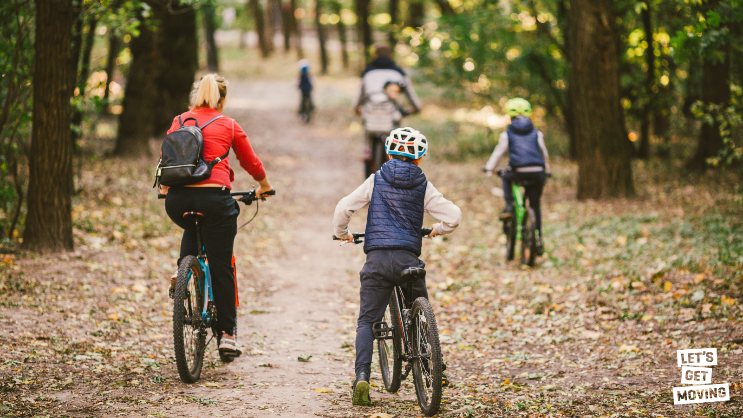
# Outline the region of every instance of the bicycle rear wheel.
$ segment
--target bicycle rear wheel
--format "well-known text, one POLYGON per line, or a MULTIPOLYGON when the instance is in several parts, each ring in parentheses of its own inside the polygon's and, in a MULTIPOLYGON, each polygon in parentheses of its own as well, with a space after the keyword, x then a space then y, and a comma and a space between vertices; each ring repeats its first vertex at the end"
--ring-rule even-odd
POLYGON ((443 363, 436 321, 431 306, 427 299, 420 297, 415 300, 412 309, 412 320, 410 336, 412 340, 413 374, 415 387, 419 405, 426 416, 432 416, 437 413, 440 407, 442 392, 442 381, 443 363))
POLYGON ((388 392, 393 393, 398 391, 401 383, 402 363, 402 340, 398 309, 394 294, 390 299, 383 321, 392 328, 392 339, 378 339, 377 344, 380 368, 385 388, 388 392))
POLYGON ((536 216, 534 210, 529 208, 525 215, 524 224, 522 231, 522 241, 521 246, 522 254, 522 263, 531 267, 534 266, 537 255, 536 224, 536 216))
POLYGON ((509 261, 513 260, 515 255, 516 237, 516 227, 515 216, 511 216, 511 217, 504 220, 503 221, 504 232, 506 236, 506 260, 509 261))
POLYGON ((197 259, 193 256, 187 256, 181 261, 178 271, 174 301, 173 322, 174 346, 176 363, 179 375, 182 381, 186 383, 194 383, 199 379, 202 368, 205 340, 205 333, 201 332, 201 308, 203 308, 203 298, 200 290, 205 276, 197 259))

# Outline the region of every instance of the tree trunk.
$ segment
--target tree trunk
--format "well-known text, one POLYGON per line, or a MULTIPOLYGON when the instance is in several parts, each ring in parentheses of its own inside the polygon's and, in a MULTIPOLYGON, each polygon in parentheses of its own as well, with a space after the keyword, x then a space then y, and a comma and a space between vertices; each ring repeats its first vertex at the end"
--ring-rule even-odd
POLYGON ((108 51, 106 65, 106 80, 103 104, 103 113, 106 114, 109 112, 110 86, 114 76, 116 67, 116 61, 119 53, 120 45, 120 40, 113 30, 111 30, 108 37, 108 51))
MULTIPOLYGON (((95 32, 97 24, 97 20, 94 15, 89 15, 88 28, 82 53, 82 59, 80 65, 79 74, 77 78, 77 88, 82 99, 84 102, 87 83, 90 73, 92 51, 95 38, 95 32)), ((74 109, 72 116, 72 134, 73 149, 76 153, 78 149, 77 141, 81 135, 82 115, 83 117, 82 108, 79 106, 74 109)))
POLYGON ((299 21, 296 16, 296 12, 297 8, 296 1, 298 0, 290 0, 290 3, 292 11, 291 15, 292 23, 292 28, 295 38, 297 54, 298 58, 302 58, 304 57, 302 45, 302 41, 301 26, 299 21))
POLYGON ((454 11, 448 0, 435 0, 436 3, 440 11, 443 16, 453 15, 454 11))
POLYGON ((265 9, 264 10, 265 15, 264 18, 266 29, 266 39, 267 47, 270 53, 274 52, 274 38, 275 30, 273 8, 274 0, 267 0, 265 9))
MULTIPOLYGON (((346 27, 342 20, 343 19, 339 19, 336 26, 337 26, 339 41, 341 45, 342 59, 344 69, 348 69, 349 63, 349 59, 347 47, 347 38, 346 27)), ((334 12, 340 17, 342 13, 342 6, 340 1, 333 1, 334 8, 334 12)))
POLYGON ((326 46, 325 32, 324 27, 320 22, 320 18, 322 11, 322 0, 315 0, 315 23, 318 40, 320 49, 321 67, 321 74, 325 75, 328 71, 328 56, 326 46))
POLYGON ((570 0, 570 22, 569 47, 571 54, 570 90, 573 109, 574 130, 577 144, 579 173, 577 194, 579 199, 594 199, 610 197, 632 196, 634 192, 631 165, 631 144, 623 134, 622 114, 619 102, 620 98, 619 72, 618 35, 614 25, 611 0, 570 0))
POLYGON ((209 72, 215 73, 219 72, 219 66, 218 49, 215 40, 215 12, 214 7, 210 4, 205 4, 202 8, 205 39, 206 43, 207 63, 207 67, 209 72))
POLYGON ((642 12, 642 19, 645 39, 648 44, 645 52, 645 56, 647 68, 644 88, 646 97, 641 116, 641 131, 639 149, 636 156, 641 159, 647 159, 650 154, 650 130, 651 114, 655 104, 653 88, 655 81, 655 49, 653 45, 653 39, 651 7, 651 1, 645 1, 646 8, 642 12))
POLYGON ((389 9, 390 21, 388 35, 389 42, 391 47, 394 48, 395 44, 397 43, 396 32, 398 30, 399 8, 399 0, 389 0, 389 9))
POLYGON ((55 252, 73 249, 71 202, 69 184, 72 173, 72 153, 70 135, 70 64, 69 59, 73 20, 73 6, 71 0, 40 0, 35 3, 35 28, 32 138, 29 156, 29 182, 27 198, 27 214, 23 245, 25 249, 42 252, 55 252))
POLYGON ((156 15, 160 16, 160 27, 157 35, 158 65, 156 84, 157 94, 154 107, 155 118, 150 133, 158 136, 164 134, 171 125, 174 117, 188 110, 191 92, 198 66, 198 48, 196 15, 190 6, 174 6, 176 13, 171 13, 164 7, 156 11, 156 15))
POLYGON ((370 0, 355 0, 356 13, 358 21, 357 21, 359 36, 362 41, 364 52, 364 58, 366 63, 370 62, 371 58, 371 52, 373 40, 371 27, 369 23, 370 11, 370 0))
MULTIPOLYGON (((731 94, 730 85, 731 65, 729 44, 720 48, 725 60, 712 62, 708 59, 703 59, 702 89, 701 100, 705 105, 712 104, 721 105, 726 103, 730 100, 731 94)), ((720 131, 720 126, 717 122, 710 124, 703 122, 697 148, 693 156, 686 165, 689 170, 702 170, 708 167, 707 160, 708 158, 717 156, 724 146, 720 131)))
POLYGON ((259 46, 262 57, 266 58, 270 56, 270 51, 266 37, 266 30, 263 10, 258 0, 248 0, 248 6, 254 21, 256 31, 258 36, 259 46))
POLYGON ((282 29, 284 52, 287 53, 291 50, 291 37, 293 30, 292 26, 293 14, 290 3, 281 3, 282 19, 282 29))
POLYGON ((157 93, 157 87, 156 80, 158 68, 158 55, 156 47, 156 36, 144 22, 144 18, 140 16, 140 34, 129 41, 129 46, 132 57, 128 72, 123 103, 123 110, 119 118, 117 141, 114 154, 120 156, 130 156, 137 157, 150 155, 149 140, 152 135, 154 116, 154 109, 157 93))
POLYGON ((422 26, 424 22, 425 10, 425 4, 423 0, 409 0, 409 11, 408 18, 404 25, 415 28, 422 26))

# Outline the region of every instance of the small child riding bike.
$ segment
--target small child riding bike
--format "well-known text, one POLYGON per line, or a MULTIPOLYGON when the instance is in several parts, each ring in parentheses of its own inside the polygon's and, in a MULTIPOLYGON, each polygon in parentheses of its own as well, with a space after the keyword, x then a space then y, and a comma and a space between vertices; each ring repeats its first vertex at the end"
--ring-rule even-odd
MULTIPOLYGON (((370 406, 369 381, 374 341, 373 324, 382 320, 394 287, 402 285, 401 272, 410 267, 424 268, 425 263, 418 258, 421 254, 424 211, 442 222, 433 225, 431 237, 450 233, 460 224, 461 210, 453 203, 445 198, 426 178, 419 164, 428 149, 428 139, 416 129, 406 127, 393 130, 385 141, 385 151, 390 158, 377 172, 370 175, 365 182, 349 195, 340 200, 334 214, 334 233, 337 238, 353 242, 353 237, 348 230, 349 221, 354 212, 369 205, 364 246, 364 251, 367 255, 366 262, 360 273, 360 308, 356 334, 355 380, 353 386, 353 405, 370 406)), ((424 277, 413 284, 413 300, 419 297, 428 298, 424 277)))
POLYGON ((531 103, 522 98, 514 98, 506 101, 506 112, 511 118, 511 122, 506 131, 501 133, 498 144, 486 164, 484 171, 490 173, 496 168, 505 154, 509 154, 509 165, 502 174, 502 187, 506 205, 500 216, 503 220, 513 216, 514 210, 514 203, 512 191, 512 183, 522 181, 530 182, 525 188, 530 207, 534 210, 536 217, 536 225, 538 232, 537 253, 541 254, 543 249, 540 202, 542 192, 546 178, 546 174, 549 170, 549 156, 545 145, 543 133, 535 128, 530 118, 532 111, 531 103))

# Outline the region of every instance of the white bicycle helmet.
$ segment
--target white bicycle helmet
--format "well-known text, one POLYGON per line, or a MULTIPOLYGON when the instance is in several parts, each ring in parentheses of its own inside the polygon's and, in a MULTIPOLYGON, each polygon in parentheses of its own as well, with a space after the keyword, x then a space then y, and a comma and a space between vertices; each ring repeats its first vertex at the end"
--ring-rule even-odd
POLYGON ((385 150, 388 155, 398 155, 408 157, 414 159, 418 159, 422 157, 427 153, 428 145, 426 137, 418 131, 408 127, 394 129, 386 139, 385 144, 385 150))

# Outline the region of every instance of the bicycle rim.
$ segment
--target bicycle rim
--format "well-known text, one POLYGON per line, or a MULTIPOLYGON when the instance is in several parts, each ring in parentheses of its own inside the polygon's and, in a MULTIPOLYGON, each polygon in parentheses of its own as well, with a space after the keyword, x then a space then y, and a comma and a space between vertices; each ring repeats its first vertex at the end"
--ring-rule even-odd
POLYGON ((195 257, 189 256, 184 259, 179 268, 175 294, 173 320, 174 341, 175 357, 179 375, 182 381, 189 383, 195 382, 199 379, 202 367, 205 338, 200 329, 201 321, 201 294, 199 290, 199 285, 201 281, 201 272, 198 262, 195 257))
POLYGON ((391 298, 384 316, 384 322, 392 328, 392 333, 393 339, 389 340, 377 340, 377 344, 380 369, 386 391, 392 393, 398 392, 400 386, 402 369, 401 351, 402 343, 398 320, 398 314, 394 294, 391 298))
POLYGON ((418 298, 414 303, 412 311, 413 319, 411 336, 412 340, 413 368, 414 382, 419 405, 426 416, 433 416, 439 411, 442 393, 442 357, 436 321, 431 306, 425 298, 418 298))

